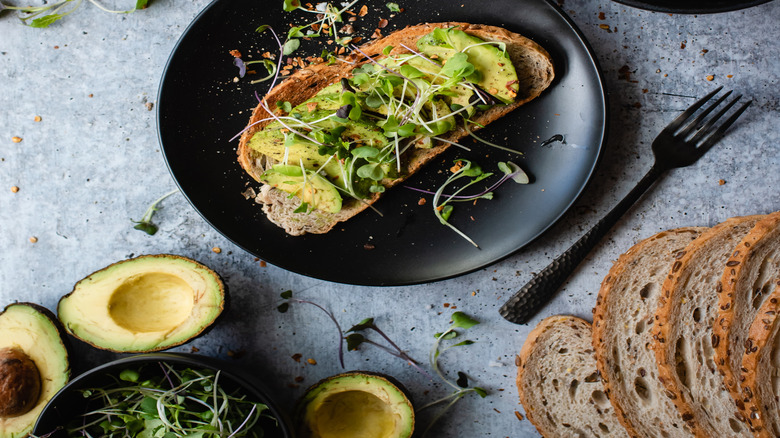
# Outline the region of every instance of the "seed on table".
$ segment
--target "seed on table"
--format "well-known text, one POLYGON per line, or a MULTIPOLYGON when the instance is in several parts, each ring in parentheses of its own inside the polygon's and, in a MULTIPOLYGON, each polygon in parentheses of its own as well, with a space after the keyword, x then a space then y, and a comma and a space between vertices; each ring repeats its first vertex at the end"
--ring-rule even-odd
POLYGON ((11 192, 13 193, 17 193, 19 191, 19 187, 17 186, 12 186, 11 188, 11 192))
POLYGON ((221 251, 222 251, 220 247, 214 247, 213 246, 212 251, 217 254, 221 253, 221 251))
POLYGON ((22 140, 22 138, 18 136, 13 136, 11 140, 15 143, 20 143, 22 140))
POLYGON ((29 238, 29 242, 32 243, 36 243, 38 240, 38 238, 34 236, 33 236, 29 238))

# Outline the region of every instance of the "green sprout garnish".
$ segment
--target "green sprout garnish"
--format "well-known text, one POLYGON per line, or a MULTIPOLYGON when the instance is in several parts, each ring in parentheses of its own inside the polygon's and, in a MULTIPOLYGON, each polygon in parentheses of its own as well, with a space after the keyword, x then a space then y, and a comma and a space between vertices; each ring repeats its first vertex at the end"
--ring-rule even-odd
POLYGON ((475 341, 467 340, 456 343, 445 348, 441 348, 442 341, 455 339, 461 335, 456 329, 461 329, 464 331, 480 323, 461 312, 454 312, 451 318, 452 322, 448 329, 443 332, 435 334, 435 343, 429 355, 430 364, 433 369, 440 378, 444 382, 454 389, 453 393, 445 397, 429 403, 418 409, 420 411, 444 402, 449 402, 444 408, 440 410, 432 420, 424 431, 422 436, 425 436, 435 423, 458 401, 465 396, 472 392, 477 394, 483 398, 487 396, 487 391, 480 387, 468 387, 468 376, 463 372, 458 372, 458 379, 455 381, 449 380, 440 369, 438 362, 440 355, 451 348, 470 345, 475 341))
POLYGON ((151 221, 154 214, 159 208, 157 207, 163 200, 179 191, 178 189, 170 192, 164 195, 152 203, 147 209, 140 221, 135 221, 131 219, 132 222, 135 223, 134 229, 140 230, 145 232, 150 235, 154 235, 158 231, 158 227, 154 224, 151 221))
POLYGON ((350 328, 346 333, 352 333, 346 336, 347 346, 348 351, 357 351, 360 345, 365 344, 374 346, 388 353, 405 361, 427 377, 432 378, 429 373, 419 367, 418 362, 413 359, 386 335, 374 322, 374 318, 367 318, 350 328), (362 334, 356 332, 372 330, 381 336, 391 347, 378 343, 367 338, 362 334))
MULTIPOLYGON (((49 4, 45 4, 41 6, 14 6, 5 4, 0 1, 0 11, 6 9, 11 10, 15 10, 22 14, 19 18, 23 23, 31 27, 40 28, 45 28, 75 11, 81 5, 84 0, 60 0, 49 4)), ((134 8, 126 10, 112 10, 107 8, 96 0, 87 0, 105 12, 120 14, 127 14, 147 7, 149 0, 137 0, 134 8)))
POLYGON ((207 438, 239 438, 244 437, 263 438, 264 432, 257 422, 262 418, 274 418, 265 413, 269 408, 264 404, 248 400, 246 395, 235 391, 228 392, 220 383, 220 371, 187 369, 178 371, 168 364, 160 362, 161 372, 146 368, 137 369, 129 368, 120 372, 111 385, 81 390, 89 410, 65 427, 69 437, 120 438, 138 436, 147 436, 151 438, 180 438, 196 436, 207 438))
POLYGON ((386 4, 386 7, 392 12, 394 12, 398 13, 402 11, 401 10, 398 4, 393 2, 390 2, 386 4))

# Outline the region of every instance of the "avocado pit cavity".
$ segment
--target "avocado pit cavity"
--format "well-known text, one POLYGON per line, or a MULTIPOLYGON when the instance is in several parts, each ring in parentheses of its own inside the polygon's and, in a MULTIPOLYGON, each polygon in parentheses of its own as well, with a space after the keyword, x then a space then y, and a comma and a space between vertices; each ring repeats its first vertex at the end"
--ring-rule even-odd
POLYGON ((109 313, 112 319, 120 326, 134 332, 145 333, 171 330, 183 323, 192 312, 195 294, 191 286, 178 276, 165 273, 148 273, 129 278, 116 288, 109 301, 109 313))
POLYGON ((17 417, 27 413, 37 404, 41 390, 41 380, 39 371, 32 359, 23 351, 19 348, 10 347, 0 350, 0 418, 8 418, 17 417))

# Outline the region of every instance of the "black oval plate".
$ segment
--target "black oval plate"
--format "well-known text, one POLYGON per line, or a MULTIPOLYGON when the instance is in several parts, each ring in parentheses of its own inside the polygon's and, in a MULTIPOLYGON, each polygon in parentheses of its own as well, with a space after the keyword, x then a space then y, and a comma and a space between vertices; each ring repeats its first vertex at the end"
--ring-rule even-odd
POLYGON ((619 3, 638 8, 654 11, 661 12, 685 14, 697 14, 727 12, 747 8, 769 2, 770 0, 668 0, 613 0, 619 3))
MULTIPOLYGON (((158 98, 158 128, 161 145, 171 173, 186 197, 204 219, 231 241, 263 260, 290 271, 325 280, 360 285, 403 285, 435 281, 477 270, 510 255, 544 232, 569 208, 587 184, 599 157, 606 135, 607 107, 601 73, 588 45, 576 27, 557 6, 545 0, 462 0, 457 2, 404 0, 398 2, 405 10, 392 18, 384 0, 358 2, 369 6, 369 14, 354 23, 357 30, 369 35, 382 17, 391 21, 384 34, 405 26, 425 22, 460 21, 501 26, 534 39, 552 54, 557 76, 552 86, 540 97, 481 130, 481 137, 525 151, 523 156, 507 154, 468 139, 463 142, 473 148, 471 153, 453 148, 407 181, 408 185, 435 191, 446 180, 446 172, 455 158, 472 159, 484 169, 498 173, 497 161, 513 160, 532 175, 532 185, 506 184, 498 189, 493 200, 457 204, 450 221, 480 245, 479 250, 441 224, 433 215, 430 196, 426 205, 418 205, 421 194, 396 186, 374 205, 383 215, 367 210, 323 235, 289 236, 266 219, 259 206, 241 195, 250 186, 259 186, 236 164, 236 142, 227 141, 244 127, 257 101, 254 94, 267 92, 268 83, 251 86, 247 82, 233 83, 237 70, 228 51, 238 48, 244 55, 275 50, 271 35, 253 32, 259 25, 268 24, 284 30, 294 18, 299 23, 302 13, 283 13, 281 3, 252 0, 216 0, 195 18, 174 49, 163 76, 158 98), (543 146, 543 141, 559 134, 566 140, 543 146)), ((320 55, 321 47, 294 55, 320 55)))

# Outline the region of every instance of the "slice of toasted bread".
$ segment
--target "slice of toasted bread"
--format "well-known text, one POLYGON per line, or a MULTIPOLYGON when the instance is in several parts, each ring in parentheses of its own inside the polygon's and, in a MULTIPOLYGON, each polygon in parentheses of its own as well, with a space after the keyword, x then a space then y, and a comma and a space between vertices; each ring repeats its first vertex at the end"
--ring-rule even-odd
MULTIPOLYGON (((386 46, 394 46, 392 54, 406 53, 404 46, 415 47, 417 40, 437 28, 458 27, 465 32, 485 40, 505 43, 507 52, 516 68, 519 84, 517 99, 509 105, 497 105, 473 118, 475 122, 485 125, 538 96, 550 85, 554 77, 552 60, 547 52, 536 43, 518 34, 499 27, 455 22, 413 25, 360 47, 361 51, 370 56, 380 55, 386 46)), ((311 214, 295 214, 291 213, 302 203, 299 199, 269 187, 261 189, 256 201, 261 203, 268 219, 284 229, 290 235, 300 235, 306 233, 325 233, 338 223, 346 220, 367 208, 379 198, 378 192, 367 200, 346 202, 339 213, 328 213, 316 210, 311 214)), ((286 101, 295 106, 314 96, 319 90, 345 77, 357 66, 367 62, 362 54, 352 53, 345 59, 353 64, 342 62, 331 65, 321 64, 309 66, 297 71, 271 90, 264 98, 270 108, 276 108, 276 102, 286 101)), ((247 130, 242 134, 237 152, 239 164, 257 181, 269 163, 266 158, 249 147, 249 141, 253 135, 271 122, 261 120, 271 117, 260 104, 253 111, 247 130)), ((383 182, 387 188, 396 185, 450 146, 446 143, 440 142, 429 149, 411 148, 404 158, 405 167, 400 178, 383 182)), ((462 126, 440 137, 450 141, 456 141, 468 134, 462 126)))
POLYGON ((716 287, 727 261, 733 250, 740 241, 763 216, 748 216, 731 218, 715 226, 690 243, 685 249, 683 255, 675 261, 664 283, 655 317, 654 344, 660 379, 665 385, 667 393, 697 437, 733 436, 753 436, 724 384, 723 379, 715 364, 715 354, 712 342, 712 327, 717 314, 717 300, 716 287))
POLYGON ((520 352, 516 383, 521 401, 528 418, 544 437, 629 437, 618 421, 606 395, 596 366, 593 348, 591 344, 591 324, 575 316, 550 316, 541 321, 529 335, 520 352))
POLYGON ((745 344, 745 348, 741 364, 743 371, 742 394, 750 396, 744 398, 746 420, 757 438, 774 438, 780 436, 780 389, 775 382, 780 374, 780 362, 778 358, 780 351, 780 319, 778 314, 780 310, 780 281, 772 293, 765 299, 750 328, 745 344))
POLYGON ((603 281, 594 310, 593 344, 604 385, 620 421, 632 437, 663 437, 670 438, 691 436, 691 429, 685 422, 668 396, 663 385, 659 379, 655 356, 650 347, 653 341, 651 331, 654 326, 654 316, 663 282, 669 270, 687 245, 699 236, 706 228, 680 228, 659 233, 636 244, 617 260, 603 281))
POLYGON ((738 244, 728 260, 717 288, 718 294, 718 315, 713 328, 713 344, 716 348, 716 364, 724 376, 726 385, 740 408, 745 413, 745 401, 751 397, 741 391, 742 360, 748 331, 766 297, 773 291, 780 276, 780 211, 766 216, 738 244))

